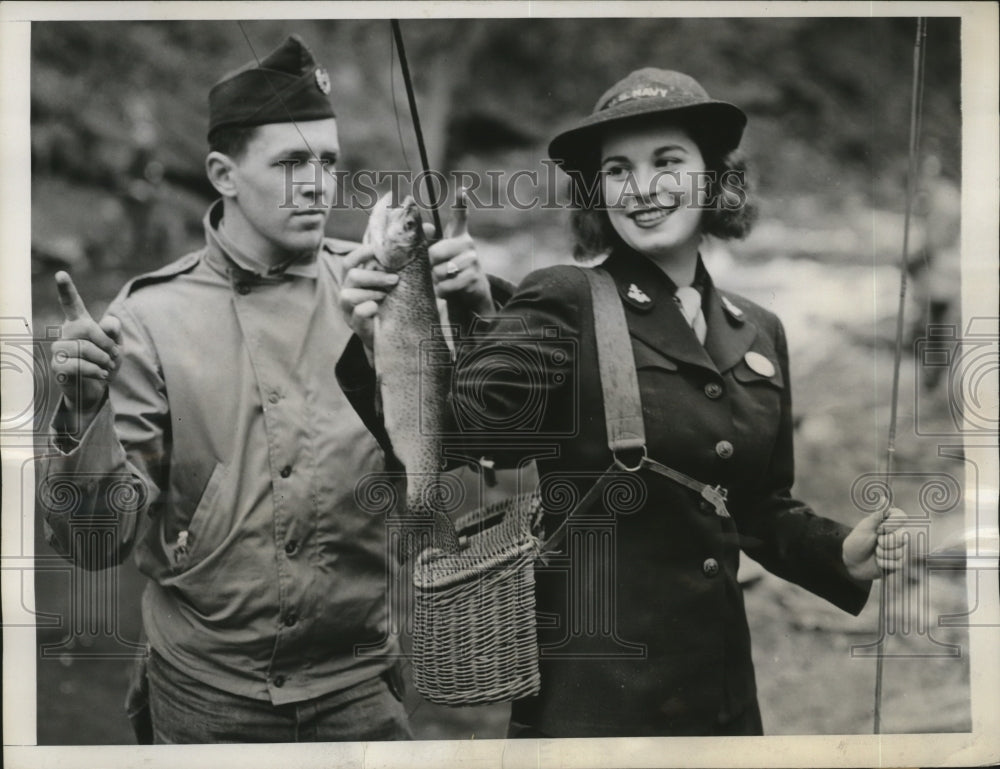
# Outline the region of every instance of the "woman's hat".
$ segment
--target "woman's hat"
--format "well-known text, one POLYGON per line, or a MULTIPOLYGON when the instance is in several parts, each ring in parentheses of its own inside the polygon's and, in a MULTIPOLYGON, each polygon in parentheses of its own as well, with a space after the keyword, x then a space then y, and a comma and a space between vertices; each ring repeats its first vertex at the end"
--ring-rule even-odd
POLYGON ((679 72, 654 68, 644 68, 633 72, 605 92, 597 102, 592 113, 552 139, 548 148, 548 155, 566 170, 580 170, 587 165, 586 159, 595 155, 597 142, 611 124, 653 114, 671 114, 679 119, 699 144, 727 153, 738 147, 747 119, 745 113, 733 104, 712 99, 694 78, 679 72))

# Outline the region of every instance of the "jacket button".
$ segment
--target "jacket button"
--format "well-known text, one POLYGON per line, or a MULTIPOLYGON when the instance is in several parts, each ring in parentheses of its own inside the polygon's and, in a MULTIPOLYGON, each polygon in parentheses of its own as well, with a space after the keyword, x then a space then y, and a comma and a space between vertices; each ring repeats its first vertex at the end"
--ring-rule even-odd
POLYGON ((241 295, 246 295, 250 293, 251 289, 250 285, 244 282, 236 283, 236 288, 237 292, 241 295))
POLYGON ((291 466, 287 465, 281 469, 280 474, 281 478, 288 478, 291 474, 292 470, 291 466))
POLYGON ((734 448, 732 444, 728 441, 723 440, 717 443, 715 449, 717 456, 723 459, 727 459, 733 456, 734 448))
POLYGON ((280 395, 276 392, 271 392, 268 397, 268 401, 272 404, 276 404, 280 399, 280 395))
POLYGON ((295 553, 297 549, 298 545, 297 540, 291 540, 286 543, 284 550, 286 554, 291 555, 295 553))
POLYGON ((711 382, 705 385, 704 391, 707 397, 714 400, 721 397, 723 390, 722 386, 716 382, 711 382))
POLYGON ((273 683, 275 687, 280 688, 283 686, 286 680, 285 676, 279 674, 273 678, 273 683))
POLYGON ((284 624, 289 627, 294 626, 297 622, 297 616, 295 612, 290 612, 285 616, 284 620, 284 624))
POLYGON ((707 558, 703 564, 703 573, 708 577, 713 577, 717 575, 719 571, 719 564, 717 560, 713 558, 707 558))

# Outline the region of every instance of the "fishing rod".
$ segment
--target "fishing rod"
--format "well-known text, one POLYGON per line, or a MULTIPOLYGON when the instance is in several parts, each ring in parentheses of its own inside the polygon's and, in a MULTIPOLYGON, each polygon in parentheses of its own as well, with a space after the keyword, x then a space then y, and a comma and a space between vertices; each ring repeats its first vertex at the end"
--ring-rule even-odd
POLYGON ((397 51, 399 55, 400 65, 414 128, 428 199, 432 203, 430 207, 434 223, 436 238, 440 239, 443 233, 438 206, 433 204, 435 198, 427 155, 409 68, 399 21, 395 19, 390 20, 397 51))
MULTIPOLYGON (((916 193, 922 114, 926 52, 926 18, 920 17, 917 21, 913 55, 913 76, 911 94, 910 127, 903 239, 900 270, 900 285, 896 329, 890 421, 888 435, 886 464, 887 514, 892 502, 891 484, 895 458, 899 383, 903 343, 905 303, 909 258, 909 241, 913 202, 916 193)), ((873 719, 873 732, 881 735, 881 710, 884 674, 884 649, 880 648, 876 657, 876 674, 873 719)), ((882 632, 886 626, 887 599, 889 595, 887 579, 882 579, 879 609, 879 628, 882 632)))

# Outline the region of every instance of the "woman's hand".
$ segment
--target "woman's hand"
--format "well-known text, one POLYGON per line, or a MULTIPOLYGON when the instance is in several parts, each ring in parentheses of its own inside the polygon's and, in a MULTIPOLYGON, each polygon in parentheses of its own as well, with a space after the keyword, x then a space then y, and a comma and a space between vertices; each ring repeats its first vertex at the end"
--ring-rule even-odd
POLYGON ((876 579, 885 573, 891 573, 899 568, 905 555, 904 538, 894 532, 907 518, 906 513, 898 508, 890 508, 887 514, 876 512, 868 516, 858 523, 845 539, 842 548, 842 557, 849 574, 854 578, 859 580, 876 579))
MULTIPOLYGON (((478 257, 474 241, 468 232, 466 203, 464 189, 459 189, 456 198, 454 218, 445 229, 444 237, 429 247, 429 256, 432 267, 432 274, 436 295, 447 301, 451 320, 455 322, 472 313, 484 316, 492 314, 493 304, 490 284, 478 257)), ((433 238, 433 227, 425 225, 429 239, 433 238)))

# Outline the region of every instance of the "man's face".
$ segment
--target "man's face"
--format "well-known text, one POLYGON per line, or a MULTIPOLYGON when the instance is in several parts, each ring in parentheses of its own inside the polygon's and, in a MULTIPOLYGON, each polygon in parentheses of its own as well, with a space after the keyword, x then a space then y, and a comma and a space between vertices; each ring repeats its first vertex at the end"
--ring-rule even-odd
POLYGON ((331 118, 317 121, 268 124, 258 127, 240 157, 234 161, 232 176, 236 204, 240 239, 260 257, 277 263, 299 253, 317 250, 322 241, 325 224, 335 195, 335 180, 333 176, 339 152, 336 120, 331 118))

